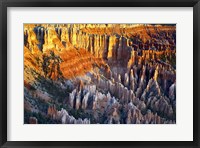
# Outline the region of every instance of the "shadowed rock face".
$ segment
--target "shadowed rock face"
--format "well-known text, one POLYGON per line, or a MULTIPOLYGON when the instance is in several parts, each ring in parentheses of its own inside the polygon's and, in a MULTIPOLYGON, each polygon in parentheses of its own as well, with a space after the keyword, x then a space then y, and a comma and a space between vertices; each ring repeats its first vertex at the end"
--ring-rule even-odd
POLYGON ((54 124, 58 123, 67 124, 88 124, 92 123, 109 124, 172 124, 176 123, 176 26, 172 25, 156 25, 134 24, 43 24, 28 24, 24 26, 24 85, 25 123, 32 123, 33 116, 36 123, 50 123, 54 124))

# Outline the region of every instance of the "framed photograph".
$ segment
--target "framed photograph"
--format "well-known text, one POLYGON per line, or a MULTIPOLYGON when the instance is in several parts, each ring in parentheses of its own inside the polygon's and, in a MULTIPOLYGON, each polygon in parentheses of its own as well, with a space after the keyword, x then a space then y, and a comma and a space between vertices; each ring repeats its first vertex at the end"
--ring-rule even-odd
POLYGON ((19 0, 3 0, 0 4, 1 9, 0 62, 1 85, 0 94, 0 133, 1 147, 61 147, 142 147, 199 147, 199 124, 200 108, 199 97, 199 63, 200 55, 199 51, 200 19, 200 2, 196 0, 148 0, 124 0, 107 1, 101 0, 96 1, 88 0, 57 0, 31 0, 27 1, 19 0))

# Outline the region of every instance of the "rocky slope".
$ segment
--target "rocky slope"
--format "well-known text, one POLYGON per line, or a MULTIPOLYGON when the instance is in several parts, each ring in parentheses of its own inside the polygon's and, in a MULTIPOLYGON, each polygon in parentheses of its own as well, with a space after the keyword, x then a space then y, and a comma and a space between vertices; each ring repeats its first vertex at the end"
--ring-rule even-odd
POLYGON ((24 27, 24 108, 25 112, 24 117, 24 123, 54 124, 58 123, 69 124, 87 124, 91 123, 110 124, 163 124, 167 123, 171 124, 176 123, 176 26, 172 25, 156 25, 134 24, 26 24, 24 27))

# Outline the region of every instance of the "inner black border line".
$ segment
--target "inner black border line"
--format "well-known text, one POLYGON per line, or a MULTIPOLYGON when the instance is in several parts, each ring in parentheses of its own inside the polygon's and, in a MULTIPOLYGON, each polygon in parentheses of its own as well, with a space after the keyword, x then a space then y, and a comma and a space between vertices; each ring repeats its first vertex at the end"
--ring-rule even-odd
MULTIPOLYGON (((24 30, 24 25, 33 24, 40 24, 38 25, 47 24, 52 24, 50 25, 54 24, 56 25, 57 24, 107 24, 105 23, 65 23, 67 22, 61 23, 43 23, 39 22, 41 23, 23 23, 23 32, 24 30)), ((144 24, 151 25, 154 23, 106 23, 109 24, 144 24)), ((176 29, 177 29, 177 23, 155 23, 153 24, 160 25, 169 25, 167 24, 171 25, 175 25, 176 29)), ((176 115, 176 120, 175 124, 170 124, 173 125, 177 125, 177 117, 176 115)), ((23 105, 23 115, 22 115, 24 118, 24 112, 25 114, 24 109, 24 104, 23 105)), ((28 125, 24 123, 26 122, 25 121, 23 117, 23 125, 28 125)), ((24 68, 24 55, 23 57, 23 70, 24 68)), ((23 74, 23 81, 24 79, 24 72, 23 74)), ((24 95, 24 88, 23 90, 23 97, 24 95)), ((23 54, 24 52, 24 47, 23 49, 23 54)), ((23 89, 24 87, 24 82, 23 84, 23 89)), ((24 35, 23 34, 23 39, 24 39, 24 35)), ((23 41, 23 46, 24 44, 24 40, 23 41)), ((177 60, 176 58, 176 62, 177 64, 177 60)), ((62 125, 60 124, 59 124, 57 125, 62 125)), ((91 125, 96 125, 94 124, 93 124, 91 125)), ((177 32, 177 30, 175 31, 177 32)), ((23 101, 24 102, 24 98, 23 101)), ((176 37, 177 39, 177 36, 176 37)), ((176 111, 177 113, 177 110, 176 111)))

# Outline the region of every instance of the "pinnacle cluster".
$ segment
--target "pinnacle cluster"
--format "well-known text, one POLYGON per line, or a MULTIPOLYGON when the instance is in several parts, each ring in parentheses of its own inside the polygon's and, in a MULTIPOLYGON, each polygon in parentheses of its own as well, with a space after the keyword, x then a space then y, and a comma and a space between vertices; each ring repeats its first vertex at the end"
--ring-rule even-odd
POLYGON ((127 24, 24 24, 24 122, 30 124, 176 124, 176 25, 127 24))

